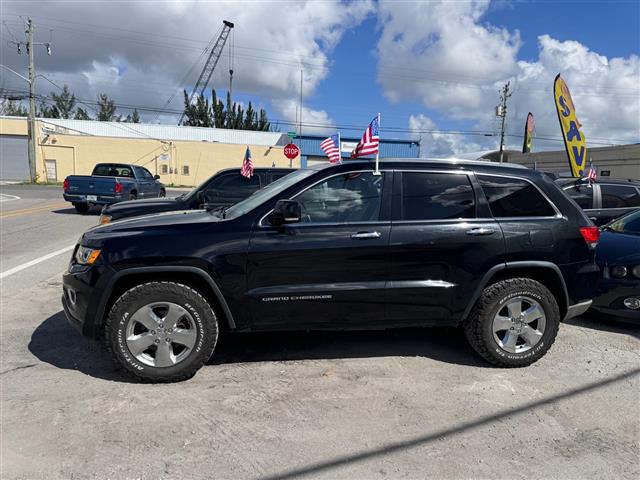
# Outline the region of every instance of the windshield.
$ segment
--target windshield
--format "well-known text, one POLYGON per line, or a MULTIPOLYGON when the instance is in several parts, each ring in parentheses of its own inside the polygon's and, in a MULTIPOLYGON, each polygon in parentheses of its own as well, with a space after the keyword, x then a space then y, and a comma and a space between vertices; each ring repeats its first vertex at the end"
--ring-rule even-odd
POLYGON ((301 169, 293 172, 275 181, 264 188, 255 192, 254 194, 242 201, 230 207, 225 213, 225 219, 236 218, 250 211, 269 199, 277 195, 296 183, 300 180, 314 174, 317 170, 305 169, 301 169))
POLYGON ((629 234, 640 235, 640 210, 633 213, 624 216, 612 222, 606 226, 606 230, 613 231, 619 233, 624 233, 629 234))
POLYGON ((189 200, 194 197, 197 193, 198 191, 203 190, 206 185, 210 182, 213 177, 213 176, 208 178, 196 187, 190 191, 177 197, 182 199, 189 200))

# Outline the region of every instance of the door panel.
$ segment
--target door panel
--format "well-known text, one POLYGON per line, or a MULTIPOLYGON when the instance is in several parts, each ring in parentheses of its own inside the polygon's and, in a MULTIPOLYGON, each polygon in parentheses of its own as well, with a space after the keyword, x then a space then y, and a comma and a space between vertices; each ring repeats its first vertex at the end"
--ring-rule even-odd
POLYGON ((250 243, 248 273, 249 293, 253 321, 256 328, 266 328, 277 325, 287 325, 293 328, 320 328, 324 327, 349 328, 383 321, 384 310, 384 289, 387 276, 387 255, 390 227, 389 222, 352 225, 288 225, 281 229, 273 227, 259 227, 254 233, 250 243), (362 239, 351 237, 363 232, 380 234, 362 239))
POLYGON ((391 226, 386 205, 390 202, 383 194, 383 185, 390 176, 361 171, 337 174, 323 180, 291 198, 301 204, 302 222, 281 227, 269 227, 266 220, 254 229, 249 247, 248 286, 254 328, 288 327, 293 328, 355 328, 381 325, 384 321, 384 295, 388 272, 388 245, 391 226))
POLYGON ((477 195, 470 177, 465 172, 425 171, 395 173, 393 193, 393 219, 390 243, 391 262, 387 292, 387 321, 394 324, 456 324, 463 313, 480 279, 504 252, 504 242, 501 229, 494 219, 477 219, 478 211, 486 217, 486 206, 478 204, 477 195))
POLYGON ((467 221, 412 222, 399 224, 393 223, 390 245, 391 258, 390 277, 387 293, 388 321, 395 323, 403 322, 425 324, 439 324, 456 323, 464 311, 480 279, 495 263, 495 259, 501 257, 504 251, 504 243, 501 228, 495 221, 471 219, 467 221))

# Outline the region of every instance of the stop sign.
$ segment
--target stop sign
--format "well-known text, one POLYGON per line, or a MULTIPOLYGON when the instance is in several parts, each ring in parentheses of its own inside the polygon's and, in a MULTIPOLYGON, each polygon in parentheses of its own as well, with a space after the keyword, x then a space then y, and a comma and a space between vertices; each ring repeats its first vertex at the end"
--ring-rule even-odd
POLYGON ((300 154, 300 150, 299 147, 294 144, 290 143, 291 144, 287 144, 284 148, 284 156, 291 160, 295 158, 300 154))

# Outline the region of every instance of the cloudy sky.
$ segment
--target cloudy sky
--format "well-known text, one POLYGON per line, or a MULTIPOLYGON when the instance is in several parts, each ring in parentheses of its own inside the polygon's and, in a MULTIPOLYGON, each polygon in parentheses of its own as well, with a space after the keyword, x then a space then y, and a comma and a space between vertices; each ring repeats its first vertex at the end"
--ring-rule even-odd
MULTIPOLYGON (((77 97, 92 103, 101 91, 113 98, 124 116, 136 105, 145 121, 174 123, 182 106, 182 88, 190 89, 203 65, 202 53, 226 18, 236 24, 233 35, 234 99, 263 106, 284 131, 294 129, 286 122, 295 122, 300 95, 301 70, 303 83, 303 133, 341 131, 343 136, 357 136, 375 114, 381 112, 383 137, 422 139, 424 156, 441 156, 496 147, 498 122, 493 113, 501 86, 509 80, 513 88, 507 121, 507 146, 520 149, 525 118, 530 110, 536 115, 537 133, 534 150, 563 148, 551 90, 556 73, 562 73, 570 88, 589 146, 640 142, 640 4, 637 0, 597 2, 569 1, 308 1, 183 2, 119 1, 0 1, 1 31, 0 62, 26 75, 26 54, 19 55, 8 41, 24 38, 24 19, 31 17, 36 27, 36 40, 54 43, 51 56, 41 47, 36 50, 37 72, 58 85, 68 84, 77 97)), ((226 48, 212 81, 219 93, 226 94, 230 59, 226 48)), ((0 68, 0 87, 24 91, 24 81, 0 68)), ((37 78, 38 94, 47 94, 58 89, 43 78, 37 78)))

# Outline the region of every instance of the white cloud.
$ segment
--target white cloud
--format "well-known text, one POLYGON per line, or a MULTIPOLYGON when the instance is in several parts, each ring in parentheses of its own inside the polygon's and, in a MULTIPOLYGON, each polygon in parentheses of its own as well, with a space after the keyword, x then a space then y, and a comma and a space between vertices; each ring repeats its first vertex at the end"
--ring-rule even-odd
MULTIPOLYGON (((311 95, 318 85, 329 73, 331 66, 330 55, 346 31, 356 26, 373 11, 372 1, 272 2, 127 2, 23 2, 4 0, 1 20, 7 21, 16 36, 23 30, 17 15, 31 15, 36 26, 36 35, 39 40, 48 40, 48 30, 53 29, 53 56, 47 57, 43 50, 35 52, 38 71, 56 80, 65 82, 81 98, 94 99, 99 92, 106 92, 119 103, 162 107, 172 92, 179 92, 170 108, 182 110, 182 88, 187 87, 183 79, 225 19, 236 23, 232 39, 235 46, 234 90, 258 97, 281 100, 298 97, 300 69, 304 68, 304 95, 311 95)), ((229 81, 229 57, 226 48, 211 81, 218 91, 226 92, 229 81)), ((2 42, 0 54, 4 63, 20 71, 24 71, 25 59, 2 42)), ((188 76, 188 83, 194 83, 203 65, 202 58, 188 76)), ((40 81, 40 94, 47 94, 53 86, 40 81)), ((10 80, 12 87, 21 86, 18 80, 10 80)))
POLYGON ((437 124, 430 118, 422 114, 409 116, 409 126, 414 138, 419 138, 421 143, 420 150, 420 157, 426 158, 451 157, 461 153, 474 152, 487 149, 487 147, 470 140, 467 136, 450 133, 439 133, 437 124))
POLYGON ((482 19, 489 7, 489 1, 465 2, 415 2, 399 3, 382 1, 380 5, 380 21, 382 32, 378 45, 378 80, 388 98, 395 102, 417 100, 427 108, 451 119, 472 121, 477 129, 495 131, 493 110, 499 99, 498 91, 507 80, 515 90, 509 101, 507 123, 507 144, 520 144, 525 117, 530 110, 535 114, 538 137, 556 137, 555 142, 536 138, 534 148, 563 148, 554 103, 552 90, 554 78, 560 71, 569 85, 588 145, 640 141, 640 59, 636 54, 625 58, 608 58, 575 41, 560 41, 547 35, 538 37, 539 58, 528 62, 517 59, 521 44, 519 32, 491 26, 482 19))
MULTIPOLYGON (((330 133, 335 133, 334 121, 325 110, 314 110, 308 107, 303 104, 302 109, 302 134, 313 134, 322 135, 330 133), (304 124, 314 124, 320 126, 308 126, 304 124)), ((299 121, 299 103, 294 100, 284 100, 274 102, 274 106, 279 112, 284 120, 295 123, 299 121)), ((285 125, 283 129, 290 129, 297 130, 297 127, 292 125, 285 125)))

